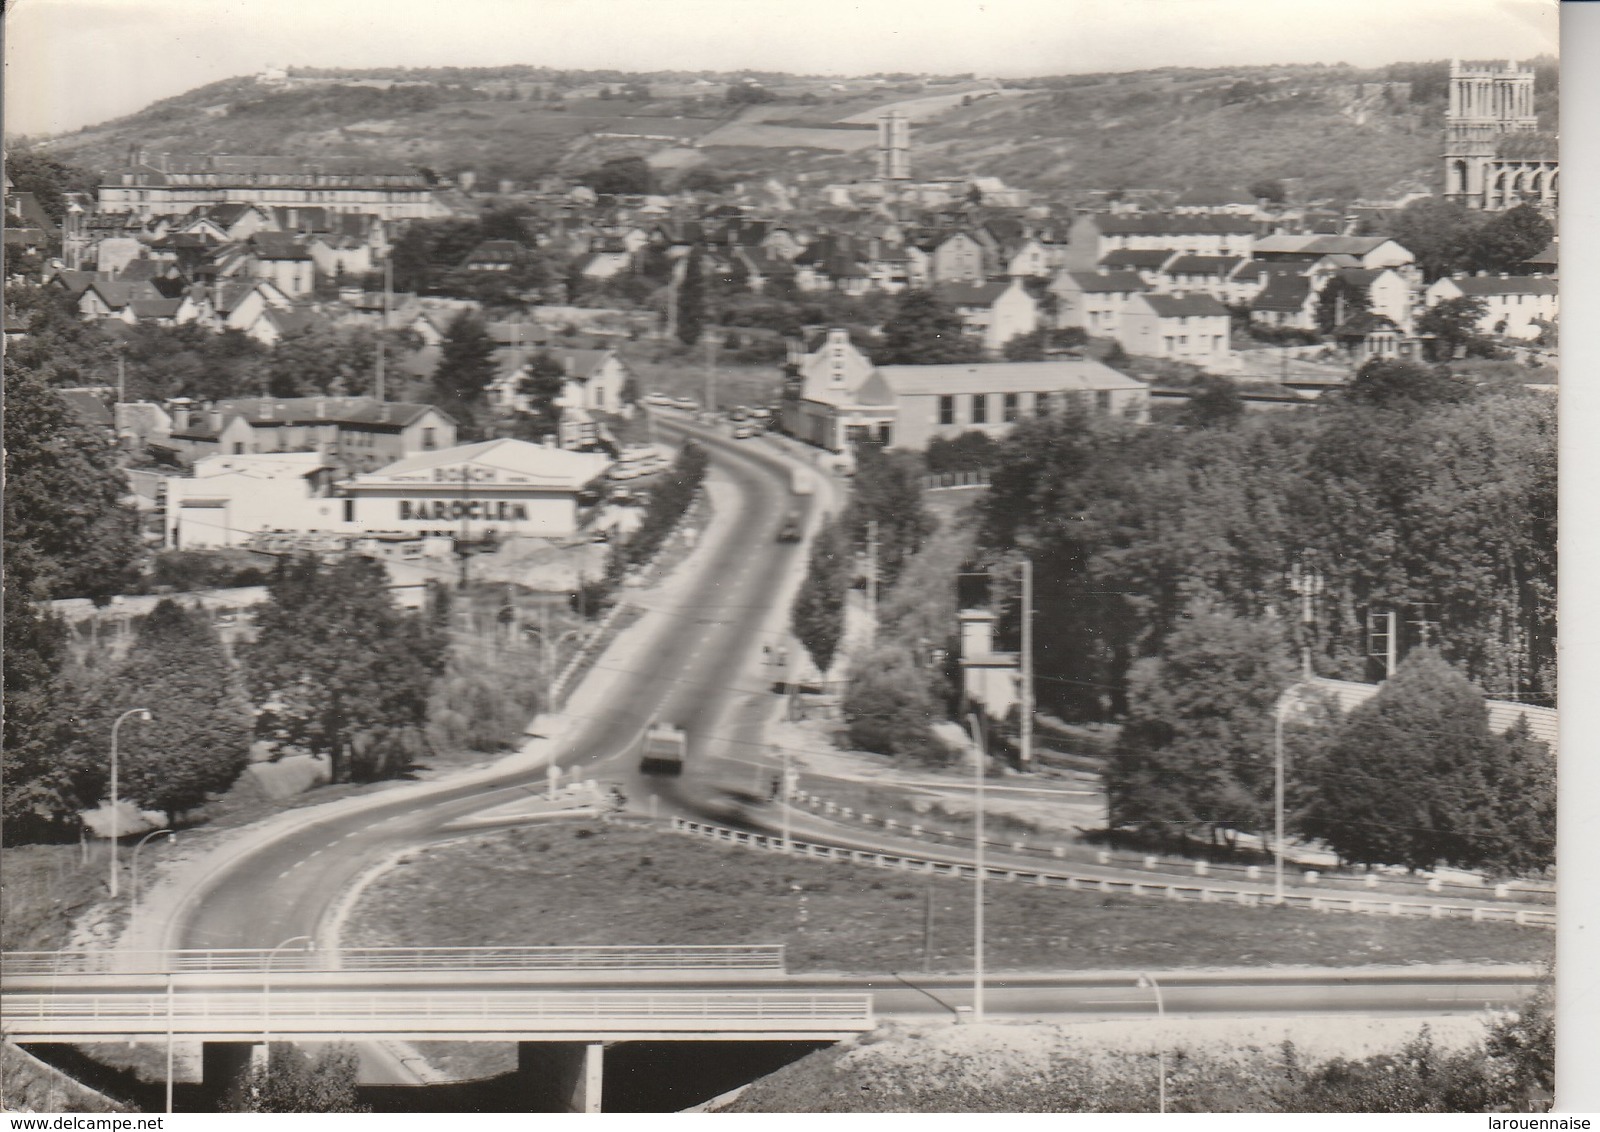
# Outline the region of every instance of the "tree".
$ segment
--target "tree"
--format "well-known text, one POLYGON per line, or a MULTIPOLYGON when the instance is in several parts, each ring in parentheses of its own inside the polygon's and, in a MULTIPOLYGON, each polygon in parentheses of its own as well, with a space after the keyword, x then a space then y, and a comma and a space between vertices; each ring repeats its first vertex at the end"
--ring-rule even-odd
POLYGON ((61 675, 65 654, 65 630, 59 619, 34 599, 37 570, 32 549, 20 544, 13 547, 8 540, 3 578, 4 688, 3 743, 0 747, 0 775, 6 786, 0 797, 3 808, 3 833, 6 846, 34 841, 62 832, 67 817, 82 805, 65 754, 72 736, 71 719, 61 675))
POLYGON ((1354 283, 1336 275, 1324 287, 1318 296, 1316 313, 1319 331, 1323 334, 1329 334, 1357 313, 1369 311, 1371 306, 1369 290, 1366 286, 1354 283))
POLYGON ((893 586, 906 559, 917 551, 934 524, 924 505, 920 480, 924 467, 914 454, 889 452, 876 442, 864 441, 855 446, 856 467, 850 499, 842 520, 845 533, 853 547, 865 551, 869 537, 869 523, 877 523, 878 580, 883 587, 893 586))
POLYGON ((528 415, 532 417, 531 426, 535 436, 555 435, 559 422, 559 412, 555 404, 564 389, 566 374, 564 365, 546 350, 539 350, 529 361, 528 374, 520 383, 519 392, 529 400, 528 415))
POLYGON ((463 311, 454 318, 449 326, 433 376, 433 385, 440 407, 459 418, 469 419, 496 373, 493 342, 482 319, 470 311, 463 311))
POLYGON ((5 173, 17 192, 32 193, 49 218, 59 225, 66 214, 65 192, 77 192, 93 196, 99 180, 93 171, 58 160, 45 151, 24 145, 8 147, 5 162, 5 173))
POLYGON ((1463 203, 1437 198, 1429 198, 1408 204, 1396 217, 1389 233, 1395 241, 1412 253, 1427 282, 1467 269, 1473 260, 1477 232, 1483 221, 1482 214, 1469 209, 1463 203))
POLYGON ((1388 409, 1413 410, 1435 405, 1456 403, 1471 397, 1473 390, 1466 383, 1451 376, 1441 368, 1403 360, 1373 359, 1363 365, 1343 391, 1343 398, 1350 403, 1388 409))
POLYGON ((353 1048, 337 1045, 325 1047, 313 1058, 291 1043, 275 1043, 270 1047, 267 1065, 252 1068, 230 1096, 227 1105, 228 1111, 247 1113, 363 1113, 371 1110, 359 1103, 357 1091, 359 1060, 353 1048))
POLYGON ((1187 428, 1198 429, 1231 427, 1242 419, 1246 411, 1244 402, 1233 382, 1213 375, 1201 375, 1178 420, 1187 428))
POLYGON ((953 309, 931 292, 909 289, 898 297, 893 311, 884 324, 883 347, 878 353, 878 364, 893 365, 944 364, 977 360, 982 354, 981 346, 967 334, 963 322, 953 309))
POLYGON ((333 782, 349 777, 380 778, 401 769, 372 761, 346 766, 356 736, 378 728, 417 728, 425 721, 430 683, 444 666, 446 640, 430 621, 395 607, 381 563, 353 556, 330 565, 309 557, 283 563, 268 586, 269 598, 256 615, 257 640, 239 650, 247 685, 260 713, 257 720, 257 736, 289 743, 329 757, 333 782))
MULTIPOLYGON (((1323 840, 1347 862, 1429 868, 1441 863, 1463 867, 1506 867, 1507 811, 1527 806, 1525 799, 1500 797, 1497 789, 1518 776, 1508 768, 1527 761, 1526 751, 1506 752, 1504 738, 1489 734, 1483 692, 1429 648, 1410 654, 1370 700, 1353 710, 1325 755, 1297 776, 1307 799, 1298 822, 1304 834, 1323 840)), ((1554 828, 1535 830, 1545 852, 1552 848, 1554 828)))
MULTIPOLYGON (((371 392, 375 378, 378 333, 365 327, 337 328, 324 323, 287 334, 273 349, 261 365, 270 396, 287 398, 317 395, 354 396, 371 392)), ((398 342, 388 341, 386 347, 391 357, 397 352, 398 342)))
POLYGON ((1264 200, 1270 203, 1282 204, 1286 199, 1286 193, 1282 180, 1266 179, 1254 181, 1246 190, 1250 195, 1258 200, 1264 200))
POLYGON ((103 685, 105 693, 79 710, 86 746, 81 762, 106 775, 110 729, 116 716, 133 706, 151 709, 154 720, 123 730, 120 747, 121 793, 146 808, 165 811, 169 825, 176 826, 182 814, 230 787, 247 764, 253 721, 236 670, 206 613, 164 598, 144 620, 126 659, 111 672, 103 685))
POLYGON ((1418 335, 1433 338, 1429 345, 1430 357, 1437 362, 1453 360, 1461 349, 1470 349, 1479 339, 1478 327, 1488 311, 1483 299, 1469 295, 1462 295, 1454 298, 1443 300, 1428 308, 1415 322, 1418 335))
POLYGON ((677 335, 684 344, 691 346, 699 341, 705 320, 705 284, 702 249, 697 245, 692 248, 687 261, 683 277, 676 290, 677 316, 677 335))
POLYGON ((1271 822, 1273 787, 1271 768, 1275 704, 1290 681, 1292 669, 1281 627, 1272 623, 1244 619, 1216 610, 1200 610, 1184 621, 1168 638, 1162 657, 1136 661, 1130 679, 1129 710, 1106 781, 1112 827, 1133 826, 1165 837, 1172 830, 1206 832, 1214 842, 1219 831, 1265 831, 1271 822))
POLYGON ((606 161, 599 167, 579 175, 579 183, 586 185, 599 195, 638 195, 650 193, 653 187, 653 176, 648 164, 642 157, 625 157, 606 161))
POLYGON ((908 756, 917 759, 942 761, 944 750, 934 737, 930 727, 937 717, 937 704, 929 689, 927 674, 919 668, 913 655, 904 647, 894 643, 882 643, 855 659, 842 705, 852 747, 893 757, 908 756))
POLYGON ((28 591, 33 599, 88 597, 101 604, 126 588, 143 555, 136 514, 124 501, 129 489, 110 437, 78 422, 58 395, 30 367, 8 358, 5 375, 4 445, 5 449, 4 527, 8 556, 21 546, 28 552, 28 591))
POLYGON ((1496 274, 1517 271, 1521 265, 1546 248, 1555 235, 1555 229, 1549 220, 1534 207, 1525 204, 1491 215, 1476 231, 1472 248, 1470 268, 1496 274))
POLYGON ((1049 332, 1046 328, 1041 327, 1031 333, 1015 335, 1004 344, 1001 351, 1007 361, 1044 361, 1046 340, 1049 332))
POLYGON ((793 606, 791 622, 795 635, 807 652, 820 673, 827 674, 844 631, 844 611, 852 573, 851 561, 846 540, 837 524, 829 523, 819 531, 812 544, 808 570, 793 606))

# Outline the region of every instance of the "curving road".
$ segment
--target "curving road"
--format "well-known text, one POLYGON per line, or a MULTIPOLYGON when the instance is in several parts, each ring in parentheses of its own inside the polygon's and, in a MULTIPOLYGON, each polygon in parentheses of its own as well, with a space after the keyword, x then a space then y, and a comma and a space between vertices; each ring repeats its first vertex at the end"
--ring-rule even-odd
MULTIPOLYGON (((788 510, 806 511, 810 500, 790 496, 787 464, 751 446, 740 446, 671 421, 660 422, 667 430, 692 434, 713 451, 716 480, 733 490, 717 492, 718 518, 674 583, 663 588, 658 623, 622 671, 611 672, 605 710, 580 721, 553 757, 558 766, 583 766, 585 775, 620 782, 633 799, 659 794, 662 812, 693 816, 706 785, 735 772, 715 765, 727 752, 705 736, 727 735, 725 721, 759 696, 748 673, 784 581, 799 568, 803 544, 777 542, 777 529, 788 510), (647 722, 655 717, 676 722, 690 732, 691 770, 680 779, 639 776, 632 745, 647 722)), ((166 948, 270 947, 297 934, 316 935, 340 894, 376 861, 413 847, 461 834, 445 827, 468 815, 543 791, 546 773, 540 767, 427 792, 396 788, 391 800, 328 816, 235 858, 213 872, 199 891, 192 892, 158 933, 166 948)))

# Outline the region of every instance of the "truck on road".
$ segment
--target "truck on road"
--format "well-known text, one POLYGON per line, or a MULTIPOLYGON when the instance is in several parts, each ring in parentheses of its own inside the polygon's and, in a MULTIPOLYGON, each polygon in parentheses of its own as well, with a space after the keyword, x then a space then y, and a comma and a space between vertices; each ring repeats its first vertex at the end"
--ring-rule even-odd
POLYGON ((640 743, 640 769, 642 773, 652 774, 659 773, 680 774, 687 754, 687 737, 683 729, 669 723, 652 723, 646 728, 640 743))

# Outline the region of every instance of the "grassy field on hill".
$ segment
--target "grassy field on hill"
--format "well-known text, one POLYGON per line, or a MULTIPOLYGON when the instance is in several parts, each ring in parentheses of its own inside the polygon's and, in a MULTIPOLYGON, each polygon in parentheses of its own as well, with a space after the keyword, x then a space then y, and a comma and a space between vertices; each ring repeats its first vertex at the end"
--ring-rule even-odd
MULTIPOLYGON (((914 876, 860 866, 778 857, 640 829, 564 823, 477 837, 418 851, 367 888, 344 935, 343 946, 784 943, 791 971, 960 971, 971 965, 972 884, 964 881, 914 876), (489 920, 475 913, 486 906, 497 910, 489 920), (924 935, 931 903, 932 932, 924 935)), ((995 883, 986 890, 987 961, 994 970, 1160 968, 1301 964, 1340 966, 1410 962, 1541 962, 1552 956, 1553 932, 1513 925, 1316 914, 1286 909, 1254 909, 1105 896, 995 883)))

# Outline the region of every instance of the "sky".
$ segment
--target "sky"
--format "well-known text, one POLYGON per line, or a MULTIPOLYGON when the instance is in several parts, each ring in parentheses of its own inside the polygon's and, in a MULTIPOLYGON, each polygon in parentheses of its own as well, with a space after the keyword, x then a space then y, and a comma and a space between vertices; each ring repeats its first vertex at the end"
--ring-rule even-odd
POLYGON ((1017 76, 1147 68, 1289 62, 1375 64, 1441 58, 1524 58, 1557 51, 1557 0, 265 0, 10 0, 5 25, 5 131, 13 135, 63 132, 133 112, 150 103, 220 79, 257 73, 267 66, 488 66, 522 63, 579 69, 664 70, 762 70, 834 74, 905 71, 1017 76))

